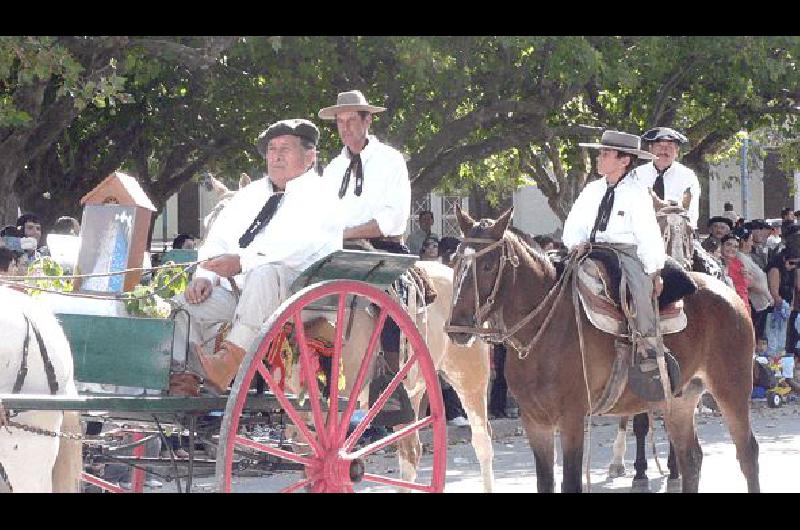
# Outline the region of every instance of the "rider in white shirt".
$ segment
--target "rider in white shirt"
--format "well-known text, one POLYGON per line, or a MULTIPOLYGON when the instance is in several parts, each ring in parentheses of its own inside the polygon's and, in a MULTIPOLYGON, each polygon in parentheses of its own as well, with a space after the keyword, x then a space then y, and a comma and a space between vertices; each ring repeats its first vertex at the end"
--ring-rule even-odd
POLYGON ((653 160, 654 155, 640 149, 640 140, 638 136, 615 131, 604 131, 601 142, 579 145, 599 149, 597 168, 602 177, 588 184, 576 200, 565 222, 562 239, 567 248, 581 252, 595 242, 610 244, 616 251, 622 273, 627 281, 633 307, 634 323, 640 339, 635 341, 638 353, 634 358, 639 370, 629 371, 629 380, 636 378, 649 386, 648 395, 662 394, 654 355, 658 346, 657 321, 653 299, 659 296, 663 287, 660 273, 666 258, 663 242, 650 197, 643 187, 631 179, 637 159, 653 160))
MULTIPOLYGON (((200 367, 189 364, 189 368, 203 373, 211 388, 221 392, 227 388, 263 324, 286 298, 292 282, 303 270, 319 259, 341 248, 343 227, 339 209, 322 190, 318 174, 313 170, 319 133, 315 125, 307 120, 283 120, 272 125, 258 137, 258 150, 266 159, 268 177, 255 181, 237 192, 215 222, 198 253, 199 260, 211 260, 200 264, 194 278, 184 294, 176 297, 176 302, 191 314, 190 341, 194 347, 200 367), (208 341, 208 330, 221 321, 232 322, 231 330, 215 354, 206 354, 201 345, 208 341), (232 278, 241 292, 239 296, 227 279, 232 278)), ((172 375, 170 391, 174 394, 197 395, 197 378, 188 373, 172 375)), ((176 337, 186 337, 187 317, 180 311, 176 317, 176 337)), ((179 347, 173 357, 180 359, 179 347)))
POLYGON ((692 228, 696 230, 699 216, 699 203, 701 192, 699 181, 694 171, 677 161, 680 145, 687 143, 687 138, 679 132, 667 127, 657 127, 647 131, 642 137, 643 141, 649 142, 649 151, 657 157, 652 161, 637 168, 634 180, 645 188, 650 189, 664 201, 682 204, 686 190, 692 195, 687 211, 692 228))

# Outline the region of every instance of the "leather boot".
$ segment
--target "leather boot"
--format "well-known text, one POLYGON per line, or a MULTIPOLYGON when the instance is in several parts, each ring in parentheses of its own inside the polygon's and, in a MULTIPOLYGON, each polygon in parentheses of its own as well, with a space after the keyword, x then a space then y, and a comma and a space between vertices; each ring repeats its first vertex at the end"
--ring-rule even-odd
POLYGON ((212 389, 221 394, 225 392, 237 373, 246 353, 244 349, 229 341, 223 341, 220 349, 215 354, 209 355, 205 353, 200 345, 194 345, 194 351, 206 375, 205 381, 212 389))

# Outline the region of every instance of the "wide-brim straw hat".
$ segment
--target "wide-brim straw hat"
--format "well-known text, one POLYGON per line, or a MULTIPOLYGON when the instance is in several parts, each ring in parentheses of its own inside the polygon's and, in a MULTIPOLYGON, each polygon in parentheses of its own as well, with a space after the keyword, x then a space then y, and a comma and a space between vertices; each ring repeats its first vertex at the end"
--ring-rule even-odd
POLYGON ((656 158, 653 154, 641 149, 641 141, 639 136, 622 132, 608 130, 603 132, 600 143, 579 143, 579 146, 601 149, 603 148, 615 150, 635 155, 640 159, 649 160, 653 160, 656 158))
POLYGON ((372 113, 384 112, 387 108, 372 105, 368 102, 363 94, 358 90, 350 91, 338 93, 336 105, 321 109, 318 114, 321 119, 328 120, 335 120, 338 113, 345 112, 351 112, 366 111, 372 113))

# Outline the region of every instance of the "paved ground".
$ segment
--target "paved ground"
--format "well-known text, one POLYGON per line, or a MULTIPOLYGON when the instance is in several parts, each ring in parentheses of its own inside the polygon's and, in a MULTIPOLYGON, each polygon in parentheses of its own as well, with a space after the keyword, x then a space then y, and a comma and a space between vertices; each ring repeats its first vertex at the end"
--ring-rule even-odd
MULTIPOLYGON (((770 409, 762 402, 753 402, 752 413, 755 434, 760 446, 760 475, 762 492, 800 492, 800 484, 795 475, 800 466, 800 403, 791 403, 778 409, 770 409)), ((735 449, 721 417, 713 414, 697 414, 699 436, 704 455, 700 486, 700 492, 746 492, 746 485, 735 456, 735 449)), ((536 487, 533 458, 519 420, 493 420, 495 492, 534 492, 536 487)), ((633 473, 634 439, 629 427, 626 477, 607 479, 607 471, 618 421, 613 418, 593 418, 591 433, 591 492, 620 493, 629 492, 633 473)), ((449 427, 449 441, 446 492, 481 492, 482 488, 479 468, 474 452, 469 444, 469 428, 449 427)), ((298 478, 297 477, 237 478, 234 485, 235 491, 274 491, 298 478)), ((666 490, 666 479, 659 474, 653 456, 648 449, 648 461, 651 490, 657 492, 666 490)), ((393 454, 375 455, 371 464, 389 472, 388 476, 397 476, 397 459, 393 454)), ((659 421, 656 439, 660 462, 665 472, 668 446, 659 421)), ((429 476, 431 456, 423 456, 420 478, 429 476)), ((196 491, 212 491, 211 480, 203 479, 197 483, 196 491)), ((556 471, 556 490, 560 489, 561 462, 559 453, 556 471)), ((381 486, 362 486, 367 491, 389 491, 381 486)), ((173 484, 165 484, 162 492, 174 491, 173 484)))

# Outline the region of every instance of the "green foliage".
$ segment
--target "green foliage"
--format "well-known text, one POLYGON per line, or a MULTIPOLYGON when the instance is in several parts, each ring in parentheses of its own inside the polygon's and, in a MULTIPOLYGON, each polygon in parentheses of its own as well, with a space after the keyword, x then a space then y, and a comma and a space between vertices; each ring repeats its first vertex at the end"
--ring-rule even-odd
POLYGON ((37 276, 60 277, 64 277, 64 269, 55 261, 49 257, 40 257, 29 264, 26 275, 30 278, 24 282, 30 287, 26 289, 27 293, 33 296, 40 294, 42 290, 62 292, 72 292, 74 287, 71 279, 61 279, 57 278, 47 279, 36 279, 37 276))
MULTIPOLYGON (((169 318, 172 308, 168 300, 185 291, 189 280, 189 273, 182 267, 176 266, 159 269, 148 285, 137 285, 134 290, 124 294, 125 306, 128 313, 132 316, 155 318, 169 318)), ((168 265, 174 263, 168 261, 168 265)))
MULTIPOLYGON (((318 110, 333 103, 339 91, 358 88, 373 102, 389 109, 375 116, 372 131, 407 154, 415 193, 438 189, 457 193, 480 187, 489 201, 496 204, 533 176, 523 159, 534 157, 560 178, 586 171, 585 154, 576 143, 596 138, 605 127, 639 133, 652 126, 667 125, 683 130, 692 142, 684 155, 694 160, 735 147, 737 131, 753 131, 784 122, 798 104, 800 37, 656 36, 446 36, 285 36, 240 38, 211 65, 199 69, 173 53, 149 54, 141 46, 128 46, 107 64, 102 76, 90 78, 84 62, 77 61, 75 40, 88 50, 100 51, 109 41, 104 37, 0 37, 0 127, 32 127, 38 118, 14 100, 14 89, 49 78, 59 93, 72 95, 83 111, 59 140, 56 158, 71 182, 62 184, 48 172, 40 190, 31 190, 30 198, 49 190, 54 197, 70 196, 73 203, 117 166, 138 175, 158 206, 194 175, 206 170, 232 184, 243 170, 255 177, 266 168, 254 149, 254 140, 269 123, 291 117, 312 119, 321 125, 320 158, 323 166, 342 148, 334 125, 317 119, 318 110)), ((541 190, 568 208, 575 190, 562 181, 541 190)), ((203 47, 206 37, 158 37, 168 44, 203 47)), ((792 137, 787 134, 786 164, 793 164, 792 137)))

